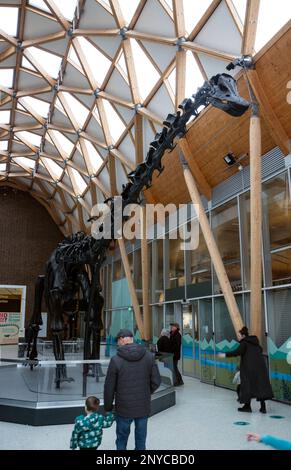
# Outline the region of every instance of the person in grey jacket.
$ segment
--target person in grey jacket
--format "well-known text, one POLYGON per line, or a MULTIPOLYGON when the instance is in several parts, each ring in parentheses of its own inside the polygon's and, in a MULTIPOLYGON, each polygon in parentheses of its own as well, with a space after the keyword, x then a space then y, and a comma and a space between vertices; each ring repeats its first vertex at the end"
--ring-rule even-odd
POLYGON ((126 329, 121 329, 117 336, 118 346, 117 353, 110 361, 105 381, 104 390, 104 409, 107 411, 112 411, 115 398, 116 426, 116 444, 117 450, 126 450, 132 421, 135 421, 135 450, 145 450, 146 446, 147 424, 148 418, 150 414, 151 394, 160 386, 161 378, 155 360, 154 355, 146 350, 144 346, 133 342, 133 335, 131 331, 126 329))

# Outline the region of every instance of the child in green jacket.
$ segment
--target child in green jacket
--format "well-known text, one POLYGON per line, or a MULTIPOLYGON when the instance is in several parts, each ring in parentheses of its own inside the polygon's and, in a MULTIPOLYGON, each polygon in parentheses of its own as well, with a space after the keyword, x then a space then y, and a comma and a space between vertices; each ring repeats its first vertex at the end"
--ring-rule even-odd
POLYGON ((98 413, 100 400, 96 396, 91 396, 86 399, 85 408, 86 416, 82 415, 77 417, 75 420, 75 425, 71 437, 70 448, 73 449, 80 448, 80 450, 96 450, 100 446, 102 439, 103 429, 110 427, 113 423, 115 418, 112 412, 108 413, 104 416, 98 413))

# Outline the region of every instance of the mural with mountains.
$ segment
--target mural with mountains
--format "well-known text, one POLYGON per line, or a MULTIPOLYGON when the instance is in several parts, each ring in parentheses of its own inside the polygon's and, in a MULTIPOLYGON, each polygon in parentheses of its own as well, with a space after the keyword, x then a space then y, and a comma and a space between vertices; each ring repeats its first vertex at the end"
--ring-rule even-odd
POLYGON ((269 336, 268 338, 268 349, 270 361, 270 375, 274 396, 276 399, 284 401, 291 403, 291 366, 290 362, 291 348, 291 337, 286 341, 278 348, 269 336))

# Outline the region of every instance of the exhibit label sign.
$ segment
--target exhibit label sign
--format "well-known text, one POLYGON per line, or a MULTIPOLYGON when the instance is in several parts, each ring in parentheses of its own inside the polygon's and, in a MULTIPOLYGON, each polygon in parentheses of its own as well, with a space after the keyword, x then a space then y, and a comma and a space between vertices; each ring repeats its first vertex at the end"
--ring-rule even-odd
POLYGON ((19 287, 13 286, 0 286, 0 345, 11 344, 17 344, 19 337, 23 335, 24 312, 25 300, 25 289, 23 286, 19 287))

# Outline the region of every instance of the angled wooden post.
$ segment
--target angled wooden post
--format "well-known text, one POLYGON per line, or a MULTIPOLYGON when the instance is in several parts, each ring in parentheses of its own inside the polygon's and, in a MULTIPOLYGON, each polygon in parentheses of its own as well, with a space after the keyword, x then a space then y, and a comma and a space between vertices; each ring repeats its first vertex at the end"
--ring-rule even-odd
POLYGON ((259 113, 259 107, 257 103, 253 103, 252 114, 250 121, 250 228, 251 269, 250 290, 251 288, 250 302, 250 309, 251 333, 257 336, 261 341, 262 331, 262 267, 262 186, 261 163, 261 123, 259 113))
POLYGON ((132 304, 138 329, 140 333, 142 339, 145 339, 144 327, 140 308, 133 280, 129 262, 128 257, 125 246, 124 239, 118 239, 118 243, 121 255, 121 257, 125 273, 128 283, 129 290, 131 297, 132 304))
POLYGON ((205 211, 199 193, 195 180, 181 150, 180 152, 180 159, 182 164, 184 177, 192 202, 199 207, 199 223, 215 270, 230 316, 232 322, 236 333, 243 327, 243 323, 240 312, 237 305, 227 274, 220 254, 205 211))
POLYGON ((146 206, 141 207, 141 252, 142 274, 142 282, 143 304, 143 312, 144 328, 145 340, 149 342, 152 338, 152 322, 151 309, 149 303, 149 253, 147 239, 147 227, 146 210, 146 206))

